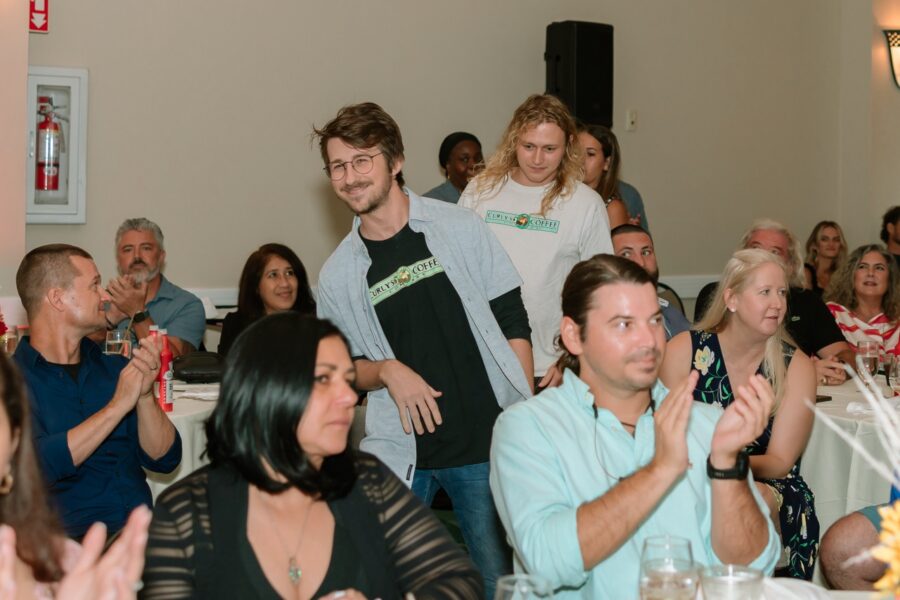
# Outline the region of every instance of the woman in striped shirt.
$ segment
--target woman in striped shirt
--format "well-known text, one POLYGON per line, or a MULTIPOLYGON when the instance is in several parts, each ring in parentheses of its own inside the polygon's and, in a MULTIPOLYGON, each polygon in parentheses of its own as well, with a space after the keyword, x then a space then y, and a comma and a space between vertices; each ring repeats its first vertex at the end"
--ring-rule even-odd
POLYGON ((824 296, 828 307, 849 344, 856 350, 860 342, 873 341, 877 343, 882 354, 900 354, 898 318, 900 318, 900 293, 900 273, 893 258, 884 247, 878 244, 868 244, 855 249, 833 275, 824 296))

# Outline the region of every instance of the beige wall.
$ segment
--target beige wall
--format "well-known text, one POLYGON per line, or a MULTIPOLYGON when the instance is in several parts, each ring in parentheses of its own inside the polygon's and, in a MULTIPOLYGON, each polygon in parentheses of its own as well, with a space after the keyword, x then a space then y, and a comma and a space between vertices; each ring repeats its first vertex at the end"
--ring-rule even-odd
POLYGON ((900 91, 893 81, 887 47, 882 29, 900 29, 900 3, 896 0, 875 0, 874 5, 875 28, 872 33, 872 123, 872 173, 871 200, 879 215, 888 207, 900 204, 900 91))
POLYGON ((16 269, 25 247, 25 210, 24 206, 25 172, 25 129, 27 64, 28 46, 27 19, 28 3, 15 0, 0 0, 0 82, 0 139, 0 212, 0 297, 16 294, 14 282, 16 269))
POLYGON ((315 280, 320 266, 349 226, 348 214, 329 191, 317 152, 307 141, 311 124, 324 122, 343 104, 366 100, 379 101, 401 124, 407 148, 407 180, 420 193, 440 181, 435 150, 446 132, 469 129, 492 149, 515 106, 529 93, 542 90, 544 31, 549 22, 568 19, 608 22, 616 27, 616 123, 625 157, 624 176, 643 192, 665 274, 718 273, 744 226, 757 215, 783 219, 803 238, 820 218, 849 219, 852 244, 861 242, 899 174, 887 157, 898 136, 876 134, 877 164, 869 165, 870 119, 890 118, 900 129, 900 111, 885 117, 900 92, 876 87, 880 69, 870 64, 874 35, 871 3, 828 0, 725 2, 718 0, 556 0, 460 0, 451 4, 417 0, 253 3, 198 0, 187 3, 85 0, 53 4, 52 34, 30 39, 29 64, 86 67, 90 72, 90 129, 88 133, 87 225, 75 226, 28 225, 27 247, 60 240, 80 244, 94 252, 105 276, 113 274, 112 236, 124 217, 145 215, 159 222, 167 235, 171 279, 195 287, 234 287, 245 256, 259 243, 278 240, 295 247, 315 280), (847 192, 867 189, 872 168, 873 200, 858 207, 847 192), (624 132, 624 112, 631 107, 639 112, 638 131, 624 132), (867 83, 872 75, 877 94, 873 104, 867 83))

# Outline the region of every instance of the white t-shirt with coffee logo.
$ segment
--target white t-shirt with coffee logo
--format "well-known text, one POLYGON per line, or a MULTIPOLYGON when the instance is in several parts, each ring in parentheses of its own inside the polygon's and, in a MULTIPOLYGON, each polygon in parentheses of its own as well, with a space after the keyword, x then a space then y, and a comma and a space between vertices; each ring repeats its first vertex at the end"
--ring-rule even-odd
POLYGON ((528 187, 507 178, 497 189, 476 196, 477 181, 470 182, 459 201, 460 206, 472 209, 484 219, 505 249, 523 279, 522 294, 532 330, 532 338, 536 377, 542 376, 557 359, 559 354, 554 345, 561 321, 561 291, 567 275, 576 263, 600 253, 613 253, 606 208, 600 196, 581 182, 570 196, 558 198, 546 215, 540 216, 541 201, 548 187, 528 187))

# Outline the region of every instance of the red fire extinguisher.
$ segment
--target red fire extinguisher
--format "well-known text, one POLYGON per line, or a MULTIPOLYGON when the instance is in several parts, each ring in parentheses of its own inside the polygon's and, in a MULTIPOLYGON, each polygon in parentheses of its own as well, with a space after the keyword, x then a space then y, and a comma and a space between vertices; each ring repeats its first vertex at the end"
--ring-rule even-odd
POLYGON ((55 114, 51 98, 47 96, 38 97, 39 112, 45 119, 37 125, 37 158, 35 184, 35 190, 54 191, 59 190, 59 177, 61 142, 61 131, 59 123, 54 120, 55 114))

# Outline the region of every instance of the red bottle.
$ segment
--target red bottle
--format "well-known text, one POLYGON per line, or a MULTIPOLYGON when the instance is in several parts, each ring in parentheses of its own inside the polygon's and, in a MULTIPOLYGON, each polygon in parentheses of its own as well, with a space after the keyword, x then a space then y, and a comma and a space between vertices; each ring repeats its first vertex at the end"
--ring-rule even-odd
POLYGON ((171 412, 173 409, 172 399, 173 391, 173 354, 170 348, 168 336, 165 329, 158 330, 158 336, 162 341, 162 348, 160 356, 160 369, 156 379, 156 394, 160 407, 166 412, 171 412))

